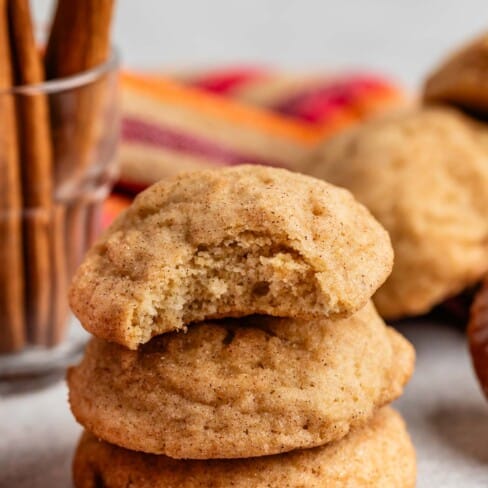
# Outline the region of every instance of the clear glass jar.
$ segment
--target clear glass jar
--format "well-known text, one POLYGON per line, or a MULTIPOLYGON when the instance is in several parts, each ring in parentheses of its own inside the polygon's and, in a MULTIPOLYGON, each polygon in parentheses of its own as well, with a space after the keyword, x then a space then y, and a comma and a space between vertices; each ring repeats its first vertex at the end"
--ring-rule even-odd
POLYGON ((118 58, 115 51, 107 62, 78 75, 34 85, 26 85, 0 92, 0 215, 0 378, 39 375, 64 367, 82 350, 87 335, 69 313, 67 298, 68 285, 84 254, 99 232, 103 203, 116 176, 115 156, 119 133, 118 74, 118 58))

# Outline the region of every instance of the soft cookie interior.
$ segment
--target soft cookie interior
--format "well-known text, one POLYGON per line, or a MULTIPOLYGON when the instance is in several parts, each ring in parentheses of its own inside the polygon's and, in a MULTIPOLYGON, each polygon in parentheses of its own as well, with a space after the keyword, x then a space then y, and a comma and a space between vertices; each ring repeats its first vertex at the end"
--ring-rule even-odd
POLYGON ((320 274, 293 248, 275 243, 272 237, 244 233, 217 246, 199 246, 186 264, 167 271, 173 275, 170 280, 156 280, 149 284, 148 300, 135 311, 132 322, 135 334, 139 334, 138 342, 145 343, 152 337, 167 330, 168 322, 175 324, 188 324, 214 318, 246 316, 250 313, 280 316, 295 315, 312 317, 320 314, 325 308, 333 311, 330 315, 338 315, 347 304, 338 302, 333 293, 322 290, 320 274))

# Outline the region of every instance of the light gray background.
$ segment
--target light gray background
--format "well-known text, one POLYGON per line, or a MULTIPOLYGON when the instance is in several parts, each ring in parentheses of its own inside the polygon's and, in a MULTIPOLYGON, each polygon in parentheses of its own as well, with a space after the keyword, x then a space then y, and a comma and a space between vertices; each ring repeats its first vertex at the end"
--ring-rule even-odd
MULTIPOLYGON (((144 67, 185 66, 241 62, 255 62, 294 69, 356 67, 379 69, 394 76, 412 88, 416 87, 424 74, 449 48, 488 26, 488 4, 487 0, 440 1, 403 1, 387 0, 367 1, 229 0, 180 0, 176 2, 151 0, 119 0, 115 37, 127 65, 144 67)), ((443 324, 411 323, 403 325, 403 330, 416 346, 418 357, 416 373, 398 405, 406 419, 418 452, 419 488, 480 488, 488 486, 488 409, 472 373, 463 332, 443 324)), ((36 392, 12 395, 0 393, 0 488, 62 488, 71 486, 69 465, 79 431, 67 408, 65 385, 60 382, 36 392)), ((46 17, 50 1, 33 0, 40 19, 46 17)))
MULTIPOLYGON (((373 0, 176 0, 119 0, 114 30, 116 43, 120 47, 126 64, 135 67, 206 65, 223 63, 254 62, 293 69, 343 67, 360 67, 375 68, 391 74, 413 88, 438 59, 451 47, 488 27, 488 2, 484 0, 373 0)), ((52 3, 47 0, 32 0, 39 18, 45 19, 52 3)))

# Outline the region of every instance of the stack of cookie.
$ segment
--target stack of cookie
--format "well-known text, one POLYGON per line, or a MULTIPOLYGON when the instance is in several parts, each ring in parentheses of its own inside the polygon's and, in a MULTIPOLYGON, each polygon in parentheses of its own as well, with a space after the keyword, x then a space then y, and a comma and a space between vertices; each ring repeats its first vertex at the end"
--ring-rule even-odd
POLYGON ((75 487, 306 487, 341 486, 413 487, 415 483, 415 456, 401 417, 386 405, 399 396, 413 369, 414 353, 408 342, 382 322, 369 298, 391 272, 393 256, 388 234, 348 192, 316 179, 282 170, 253 166, 240 166, 222 170, 190 173, 156 184, 138 196, 133 205, 114 223, 88 255, 75 277, 70 297, 73 310, 95 338, 89 345, 82 363, 69 371, 70 402, 75 417, 86 429, 74 458, 75 487))

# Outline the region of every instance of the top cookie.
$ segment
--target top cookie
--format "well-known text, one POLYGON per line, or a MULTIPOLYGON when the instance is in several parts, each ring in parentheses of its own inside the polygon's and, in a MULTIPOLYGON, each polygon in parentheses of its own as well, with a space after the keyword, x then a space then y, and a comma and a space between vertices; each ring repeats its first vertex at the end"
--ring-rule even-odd
POLYGON ((362 307, 390 273, 392 265, 392 250, 388 234, 363 206, 356 202, 349 192, 312 178, 280 169, 244 165, 232 168, 187 173, 168 181, 161 181, 138 196, 132 206, 120 216, 90 251, 75 276, 70 293, 71 307, 86 329, 95 335, 133 349, 156 335, 185 327, 189 323, 213 318, 261 314, 299 318, 348 316, 362 307))
POLYGON ((484 34, 452 55, 428 77, 424 89, 424 99, 429 102, 443 102, 482 115, 488 114, 488 34, 484 34))
POLYGON ((357 129, 341 135, 327 142, 315 156, 307 169, 313 175, 349 189, 389 231, 395 252, 395 261, 392 274, 373 298, 381 315, 390 319, 425 313, 448 297, 456 294, 469 285, 477 282, 488 269, 488 160, 467 118, 452 109, 414 109, 413 110, 368 123, 357 129))

